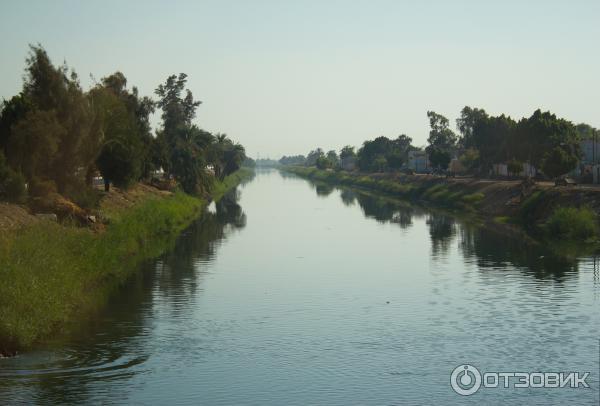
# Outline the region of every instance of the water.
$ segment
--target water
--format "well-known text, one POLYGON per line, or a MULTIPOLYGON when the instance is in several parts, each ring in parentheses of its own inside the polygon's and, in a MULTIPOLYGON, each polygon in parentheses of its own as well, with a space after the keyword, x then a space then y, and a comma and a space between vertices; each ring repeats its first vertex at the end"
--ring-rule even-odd
POLYGON ((173 251, 151 263, 115 295, 108 310, 82 326, 76 339, 61 339, 15 358, 0 360, 0 403, 85 403, 259 405, 524 404, 599 404, 600 281, 594 257, 563 259, 544 247, 528 247, 524 242, 470 226, 449 215, 359 193, 313 184, 291 175, 267 170, 216 206, 182 236, 173 251), (468 362, 483 371, 590 371, 590 389, 545 389, 483 388, 471 397, 459 396, 450 389, 450 373, 455 367, 468 362))

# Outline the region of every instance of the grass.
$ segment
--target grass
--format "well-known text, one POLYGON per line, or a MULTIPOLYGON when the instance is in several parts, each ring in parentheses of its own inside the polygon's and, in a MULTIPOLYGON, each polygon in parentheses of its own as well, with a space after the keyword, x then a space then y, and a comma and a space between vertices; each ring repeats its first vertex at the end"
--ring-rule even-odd
POLYGON ((557 207, 548 219, 545 225, 545 229, 551 238, 563 240, 579 240, 581 241, 597 239, 599 235, 598 218, 594 211, 586 207, 581 208, 569 207, 557 207))
MULTIPOLYGON (((101 306, 114 286, 120 284, 137 269, 142 261, 156 257, 167 249, 186 226, 198 216, 207 201, 178 192, 169 197, 149 199, 113 217, 105 232, 95 233, 87 229, 65 226, 50 222, 44 222, 7 234, 0 235, 0 354, 9 354, 29 347, 41 339, 47 337, 77 315, 101 306)), ((249 175, 249 170, 242 170, 216 184, 213 196, 217 198, 249 175)))

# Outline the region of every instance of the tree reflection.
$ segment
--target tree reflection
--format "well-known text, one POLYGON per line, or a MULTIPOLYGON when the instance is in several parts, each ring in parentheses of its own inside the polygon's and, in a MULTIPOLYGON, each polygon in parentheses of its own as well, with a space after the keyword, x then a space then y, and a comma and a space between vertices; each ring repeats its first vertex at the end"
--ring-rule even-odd
POLYGON ((340 195, 340 197, 342 201, 345 206, 350 206, 354 204, 356 199, 356 195, 352 190, 348 189, 342 189, 340 195))
POLYGON ((579 269, 579 261, 578 257, 552 248, 540 243, 527 242, 520 238, 501 234, 485 228, 463 227, 461 231, 461 238, 460 247, 465 258, 474 258, 480 270, 504 270, 509 266, 517 267, 521 271, 538 279, 546 279, 551 278, 559 281, 574 275, 579 269))
POLYGON ((427 218, 426 223, 429 227, 429 231, 432 247, 432 255, 436 257, 447 254, 452 242, 453 238, 456 234, 456 227, 454 218, 444 214, 432 212, 427 218))
POLYGON ((334 190, 334 187, 329 184, 320 182, 316 182, 318 183, 314 183, 315 189, 317 196, 322 197, 326 197, 330 195, 334 190))
POLYGON ((224 238, 229 229, 236 230, 246 226, 246 217, 241 207, 237 202, 239 198, 236 190, 232 190, 215 203, 216 211, 213 213, 207 211, 180 236, 172 250, 163 256, 161 261, 157 262, 157 277, 158 289, 163 296, 177 298, 171 302, 175 317, 177 311, 184 311, 189 309, 188 302, 193 299, 198 287, 198 273, 204 272, 200 264, 214 259, 216 248, 224 238))

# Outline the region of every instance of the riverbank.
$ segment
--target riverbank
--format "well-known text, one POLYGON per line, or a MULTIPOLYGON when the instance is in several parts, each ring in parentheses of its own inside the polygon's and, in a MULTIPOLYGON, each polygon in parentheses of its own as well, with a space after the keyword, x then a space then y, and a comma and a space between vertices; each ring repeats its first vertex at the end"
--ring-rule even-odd
POLYGON ((496 229, 514 234, 525 231, 536 238, 560 239, 564 237, 571 239, 587 240, 587 243, 595 243, 598 237, 598 227, 597 220, 600 213, 600 189, 581 187, 556 187, 547 183, 539 184, 520 181, 501 181, 467 178, 448 178, 430 175, 409 175, 394 173, 380 173, 370 174, 341 171, 321 170, 314 168, 285 166, 281 169, 312 180, 361 188, 421 203, 447 208, 478 217, 483 222, 496 229))
MULTIPOLYGON (((65 225, 49 221, 21 220, 21 227, 3 233, 0 237, 0 269, 2 273, 2 283, 0 287, 0 355, 11 355, 31 347, 35 343, 60 331, 71 320, 101 307, 112 290, 135 272, 143 261, 157 257, 173 243, 182 230, 198 217, 208 200, 190 196, 180 192, 161 192, 148 186, 137 188, 137 197, 109 195, 101 204, 110 217, 110 223, 101 231, 65 225)), ((252 170, 242 169, 216 184, 210 197, 217 201, 224 193, 252 175, 252 170)))

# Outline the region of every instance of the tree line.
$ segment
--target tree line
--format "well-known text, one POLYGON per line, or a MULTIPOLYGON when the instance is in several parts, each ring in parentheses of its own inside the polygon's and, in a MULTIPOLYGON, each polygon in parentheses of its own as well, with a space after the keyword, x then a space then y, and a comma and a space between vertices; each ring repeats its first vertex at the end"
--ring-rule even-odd
POLYGON ((143 179, 149 179, 162 168, 166 178, 174 178, 186 193, 195 194, 209 193, 216 179, 222 179, 239 168, 246 157, 243 146, 230 140, 225 134, 213 134, 198 127, 193 121, 200 103, 186 87, 187 74, 170 75, 155 91, 156 100, 140 95, 136 87, 129 87, 125 75, 119 71, 103 78, 87 91, 83 90, 76 72, 66 65, 54 65, 41 45, 30 46, 21 92, 0 104, 0 198, 17 201, 53 190, 66 196, 75 198, 92 190, 94 176, 99 172, 104 179, 107 191, 111 183, 124 189, 143 179), (158 109, 161 113, 162 124, 153 135, 149 117, 158 109))
POLYGON ((403 134, 394 139, 381 136, 374 139, 365 141, 357 151, 351 146, 344 146, 338 154, 333 150, 326 153, 320 148, 310 151, 307 155, 285 156, 280 159, 282 165, 296 165, 315 166, 321 169, 334 168, 344 168, 344 160, 351 160, 359 170, 366 172, 385 172, 406 169, 410 151, 426 153, 432 170, 446 171, 453 158, 457 160, 467 173, 483 176, 490 174, 494 164, 506 164, 510 173, 519 174, 523 169, 523 164, 527 163, 541 171, 549 178, 554 178, 567 173, 576 168, 582 157, 580 140, 598 138, 600 131, 586 124, 575 124, 554 114, 537 110, 529 117, 524 117, 517 121, 506 115, 491 116, 483 109, 465 106, 456 120, 457 133, 451 128, 449 119, 433 111, 427 111, 430 127, 427 146, 419 148, 413 145, 411 138, 403 134))

